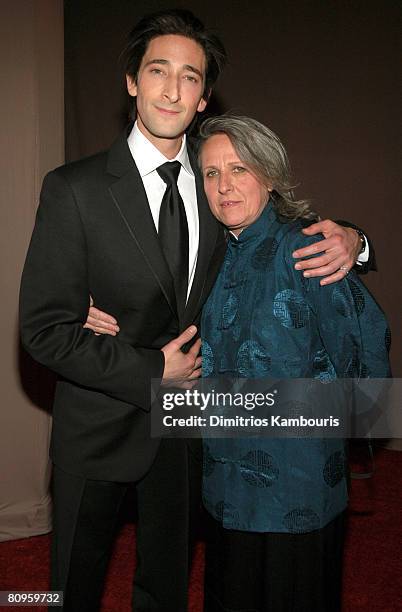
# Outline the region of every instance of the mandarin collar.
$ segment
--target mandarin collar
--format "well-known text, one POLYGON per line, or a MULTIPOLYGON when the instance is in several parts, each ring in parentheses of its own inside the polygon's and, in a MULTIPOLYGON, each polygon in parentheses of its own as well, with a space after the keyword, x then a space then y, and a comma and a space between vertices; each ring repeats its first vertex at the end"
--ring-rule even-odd
POLYGON ((237 238, 231 231, 229 234, 230 244, 237 246, 252 242, 256 239, 261 238, 266 236, 269 229, 277 219, 276 213, 273 204, 274 203, 272 197, 270 197, 266 205, 258 218, 250 225, 245 228, 237 238))

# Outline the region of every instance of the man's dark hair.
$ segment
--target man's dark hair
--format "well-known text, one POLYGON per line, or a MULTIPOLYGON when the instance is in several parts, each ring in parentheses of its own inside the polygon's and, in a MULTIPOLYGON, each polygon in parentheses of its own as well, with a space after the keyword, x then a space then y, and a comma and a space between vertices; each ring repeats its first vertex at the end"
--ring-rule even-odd
POLYGON ((159 36, 168 35, 180 35, 191 39, 198 43, 204 51, 206 59, 206 72, 203 98, 207 100, 211 90, 226 62, 226 51, 220 39, 214 34, 206 29, 203 23, 188 10, 180 9, 158 11, 142 18, 129 34, 128 41, 122 55, 126 74, 136 80, 141 62, 151 40, 159 36))

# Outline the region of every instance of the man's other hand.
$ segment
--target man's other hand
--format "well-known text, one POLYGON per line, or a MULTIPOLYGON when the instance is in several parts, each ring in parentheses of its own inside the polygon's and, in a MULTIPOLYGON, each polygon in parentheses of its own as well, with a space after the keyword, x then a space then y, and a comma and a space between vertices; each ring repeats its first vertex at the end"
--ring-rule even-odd
POLYGON ((316 256, 306 260, 297 262, 294 267, 298 270, 304 270, 303 275, 306 277, 312 277, 325 276, 320 282, 321 285, 331 284, 344 278, 356 262, 361 248, 361 241, 358 234, 354 229, 341 226, 330 220, 324 220, 313 224, 302 230, 304 234, 309 236, 321 233, 324 235, 325 239, 306 247, 293 252, 292 255, 295 258, 302 258, 314 255, 316 256))
POLYGON ((96 335, 106 334, 116 336, 120 329, 115 318, 112 316, 100 310, 93 306, 93 301, 91 296, 90 299, 90 306, 86 322, 83 327, 94 331, 96 335))
POLYGON ((197 326, 191 325, 176 338, 171 341, 161 349, 164 354, 165 360, 165 366, 161 385, 168 386, 173 384, 175 387, 174 381, 190 381, 199 378, 201 374, 201 357, 198 356, 200 351, 201 343, 201 339, 198 338, 187 353, 183 353, 181 348, 193 339, 197 332, 197 326))
MULTIPOLYGON (((199 356, 201 344, 201 339, 197 339, 193 345, 187 353, 183 353, 181 349, 194 338, 197 332, 197 328, 193 325, 182 332, 179 336, 168 343, 161 349, 164 354, 165 362, 162 384, 166 386, 177 381, 194 381, 201 376, 201 357, 199 356)), ((87 319, 84 328, 91 329, 97 335, 105 334, 116 336, 120 329, 115 318, 101 310, 94 307, 92 298, 90 298, 90 306, 87 319)))

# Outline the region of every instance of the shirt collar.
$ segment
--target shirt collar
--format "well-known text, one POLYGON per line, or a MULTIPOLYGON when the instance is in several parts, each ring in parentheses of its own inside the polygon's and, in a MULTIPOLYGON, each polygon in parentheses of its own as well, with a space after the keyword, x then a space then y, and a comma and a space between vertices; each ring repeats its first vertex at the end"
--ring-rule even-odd
POLYGON ((138 127, 136 121, 127 141, 129 148, 141 177, 144 177, 154 171, 163 164, 170 161, 179 161, 183 167, 190 176, 194 177, 194 173, 191 166, 187 150, 186 141, 186 134, 183 135, 181 147, 177 155, 172 159, 167 159, 144 135, 138 127))

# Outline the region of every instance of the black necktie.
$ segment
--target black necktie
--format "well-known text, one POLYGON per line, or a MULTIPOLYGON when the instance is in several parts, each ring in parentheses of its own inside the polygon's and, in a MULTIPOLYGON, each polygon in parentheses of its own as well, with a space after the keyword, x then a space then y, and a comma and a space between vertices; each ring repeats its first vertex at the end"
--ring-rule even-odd
POLYGON ((158 174, 166 184, 166 189, 161 204, 158 228, 158 235, 163 252, 174 281, 178 312, 182 313, 186 304, 188 285, 188 272, 189 246, 188 228, 187 219, 183 201, 178 190, 177 181, 181 166, 179 161, 165 163, 157 169, 158 174))

